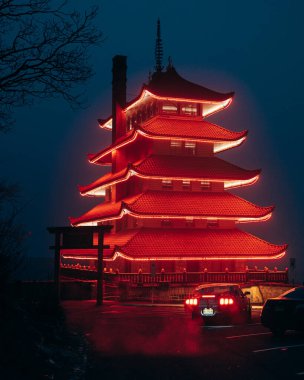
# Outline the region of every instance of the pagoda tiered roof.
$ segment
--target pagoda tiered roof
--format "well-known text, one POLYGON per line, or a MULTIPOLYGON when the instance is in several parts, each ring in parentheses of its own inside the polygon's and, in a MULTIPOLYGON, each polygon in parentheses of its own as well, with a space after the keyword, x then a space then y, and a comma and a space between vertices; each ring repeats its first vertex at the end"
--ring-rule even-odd
POLYGON ((148 191, 115 203, 103 203, 97 206, 78 218, 71 218, 71 224, 76 226, 91 223, 121 218, 125 214, 129 214, 141 218, 167 218, 184 219, 187 217, 191 217, 199 219, 217 219, 234 220, 238 222, 248 222, 266 220, 270 218, 273 207, 259 207, 243 199, 229 193, 223 192, 200 192, 176 191, 173 193, 170 191, 162 191, 148 190, 148 191))
POLYGON ((148 85, 144 86, 148 91, 161 97, 167 98, 188 99, 205 102, 221 102, 231 98, 234 96, 234 92, 224 93, 220 93, 189 81, 181 77, 173 66, 167 68, 167 70, 162 72, 155 72, 152 76, 152 78, 148 85))
MULTIPOLYGON (((150 82, 142 87, 140 95, 128 102, 124 110, 124 112, 136 106, 147 98, 152 98, 162 100, 166 100, 191 102, 209 104, 203 112, 202 116, 207 116, 213 113, 228 107, 231 102, 235 92, 223 93, 215 91, 194 83, 183 78, 178 74, 174 67, 168 67, 166 71, 154 73, 150 82)), ((100 120, 100 128, 112 129, 112 117, 108 117, 106 120, 100 120)))
POLYGON ((243 169, 233 164, 227 162, 217 157, 176 156, 170 155, 152 155, 136 163, 130 165, 125 169, 113 174, 111 173, 107 174, 96 181, 86 186, 79 186, 80 194, 96 195, 100 189, 113 185, 115 183, 125 181, 133 175, 144 178, 179 180, 202 181, 207 180, 211 182, 224 182, 225 188, 230 188, 253 184, 258 178, 261 170, 249 170, 243 169))
POLYGON ((158 115, 147 121, 142 124, 141 128, 145 133, 156 136, 165 136, 169 138, 181 138, 183 141, 188 138, 193 139, 197 138, 203 140, 215 142, 218 141, 235 141, 246 136, 248 132, 247 130, 239 132, 230 131, 222 127, 204 120, 200 117, 193 118, 178 116, 164 116, 158 115))
POLYGON ((153 117, 149 120, 138 125, 109 147, 98 153, 89 155, 89 161, 98 164, 107 165, 111 163, 111 154, 113 150, 117 150, 138 140, 142 136, 146 138, 157 140, 169 140, 171 139, 184 141, 203 142, 215 143, 214 151, 218 152, 240 145, 246 138, 248 131, 235 132, 205 121, 200 117, 192 118, 186 117, 160 116, 153 117))
MULTIPOLYGON (((116 268, 137 270, 138 265, 125 266, 125 261, 151 262, 159 260, 175 262, 175 269, 179 268, 178 261, 233 260, 243 260, 238 266, 245 265, 246 260, 278 259, 284 256, 288 245, 275 245, 236 228, 236 223, 265 221, 271 217, 273 207, 260 207, 224 190, 253 184, 258 180, 261 170, 247 170, 219 158, 213 154, 241 145, 247 136, 247 131, 234 132, 206 121, 206 117, 231 105, 234 92, 220 93, 191 82, 181 77, 170 63, 164 72, 160 61, 148 84, 143 85, 138 96, 126 104, 126 57, 116 57, 113 61, 113 89, 112 106, 114 120, 111 145, 97 153, 89 155, 89 162, 101 165, 112 165, 112 171, 87 185, 79 187, 81 195, 105 196, 106 201, 94 207, 79 217, 69 219, 73 226, 93 225, 110 223, 114 226, 113 233, 104 236, 104 260, 110 262, 118 259, 116 268)), ((65 249, 61 252, 64 258, 97 259, 97 248, 79 250, 65 249)), ((100 127, 112 130, 112 117, 99 121, 100 127)))
MULTIPOLYGON (((143 228, 120 232, 113 234, 105 235, 104 243, 111 247, 104 250, 104 260, 114 260, 118 257, 122 257, 128 260, 150 261, 165 260, 216 260, 220 259, 225 260, 234 260, 277 259, 283 257, 288 245, 274 245, 243 231, 236 229, 181 229, 159 228, 143 228)), ((79 257, 79 251, 73 250, 62 250, 63 257, 79 257)), ((97 257, 97 249, 83 250, 83 257, 93 256, 97 257)))

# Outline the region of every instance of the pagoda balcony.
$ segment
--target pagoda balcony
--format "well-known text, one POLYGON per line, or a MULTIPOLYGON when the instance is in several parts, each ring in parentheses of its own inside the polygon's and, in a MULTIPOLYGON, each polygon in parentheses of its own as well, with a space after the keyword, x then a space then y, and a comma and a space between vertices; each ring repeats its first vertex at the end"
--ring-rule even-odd
MULTIPOLYGON (((262 283, 266 282, 277 283, 288 283, 288 269, 282 270, 270 270, 266 268, 262 270, 255 269, 253 270, 235 271, 237 272, 227 270, 215 272, 204 271, 200 272, 162 272, 153 274, 140 272, 134 273, 104 272, 105 279, 106 283, 117 284, 121 282, 126 283, 131 286, 146 286, 177 285, 190 285, 195 286, 199 284, 221 282, 246 284, 247 283, 262 283)), ((95 280, 97 277, 97 269, 93 266, 87 266, 62 264, 61 269, 61 276, 86 280, 95 280)))

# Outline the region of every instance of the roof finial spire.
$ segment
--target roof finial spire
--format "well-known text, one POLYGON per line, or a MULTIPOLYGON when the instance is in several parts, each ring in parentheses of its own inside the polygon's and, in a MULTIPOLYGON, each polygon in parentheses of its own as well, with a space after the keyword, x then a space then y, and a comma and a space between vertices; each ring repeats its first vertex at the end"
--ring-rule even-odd
POLYGON ((161 36, 160 25, 160 20, 158 17, 157 24, 157 33, 155 49, 155 68, 156 72, 161 72, 163 68, 162 62, 163 54, 163 49, 161 36))

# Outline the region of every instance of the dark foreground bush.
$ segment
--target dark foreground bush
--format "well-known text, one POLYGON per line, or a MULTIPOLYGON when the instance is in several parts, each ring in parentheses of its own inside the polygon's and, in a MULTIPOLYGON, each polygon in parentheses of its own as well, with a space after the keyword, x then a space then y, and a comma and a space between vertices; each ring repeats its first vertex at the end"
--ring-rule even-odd
POLYGON ((7 379, 78 379, 82 379, 85 370, 86 358, 86 345, 84 340, 79 334, 68 331, 63 311, 53 295, 52 289, 42 292, 37 288, 41 285, 38 283, 30 289, 24 290, 20 284, 16 295, 16 287, 12 287, 11 291, 1 297, 0 320, 0 379, 7 379))

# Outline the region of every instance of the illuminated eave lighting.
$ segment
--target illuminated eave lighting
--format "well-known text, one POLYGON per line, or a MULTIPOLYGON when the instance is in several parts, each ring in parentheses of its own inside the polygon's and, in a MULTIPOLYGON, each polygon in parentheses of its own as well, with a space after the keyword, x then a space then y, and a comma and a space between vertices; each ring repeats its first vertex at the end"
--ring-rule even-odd
POLYGON ((106 192, 105 188, 97 187, 99 188, 94 189, 89 192, 86 193, 80 192, 80 195, 84 197, 87 196, 92 196, 92 197, 96 196, 101 197, 105 197, 106 193, 106 192))
POLYGON ((137 131, 134 131, 128 139, 118 144, 111 148, 106 150, 102 153, 89 160, 89 162, 94 163, 95 163, 104 157, 110 154, 114 151, 119 149, 124 146, 132 142, 136 139, 138 134, 137 131))
MULTIPOLYGON (((213 107, 211 106, 209 110, 204 111, 204 106, 203 109, 203 117, 209 116, 219 111, 228 107, 232 101, 232 97, 224 101, 219 101, 221 102, 202 100, 204 99, 198 100, 184 98, 164 97, 156 95, 145 89, 142 92, 138 99, 123 110, 125 113, 131 109, 135 107, 140 103, 141 103, 143 99, 149 97, 153 98, 157 100, 169 101, 176 102, 199 103, 214 105, 213 107)), ((100 128, 108 130, 112 130, 112 118, 108 118, 103 124, 100 124, 100 128)))
POLYGON ((191 218, 194 220, 204 220, 211 221, 224 220, 235 221, 235 223, 263 222, 268 220, 272 217, 272 212, 262 216, 258 217, 237 217, 239 216, 232 217, 222 216, 190 215, 159 215, 151 214, 153 215, 135 213, 124 207, 119 214, 115 216, 96 219, 94 221, 84 222, 77 224, 76 222, 75 226, 87 226, 96 225, 100 222, 104 222, 103 223, 121 219, 125 215, 129 215, 135 218, 142 219, 161 219, 186 220, 187 218, 191 218))
POLYGON ((107 130, 110 130, 111 132, 112 128, 112 120, 114 119, 110 118, 109 119, 104 122, 105 123, 99 124, 100 128, 107 130))
POLYGON ((94 192, 96 191, 100 191, 103 189, 105 189, 114 185, 118 183, 121 183, 126 181, 133 175, 131 170, 127 170, 129 171, 126 174, 126 175, 119 179, 108 183, 91 190, 89 190, 86 192, 81 192, 81 195, 84 196, 90 196, 90 195, 94 196, 94 192))
MULTIPOLYGON (((182 141, 182 142, 186 141, 193 142, 210 143, 214 143, 214 153, 222 152, 223 151, 240 145, 243 143, 247 136, 244 136, 237 140, 229 141, 221 141, 212 139, 200 138, 177 137, 175 136, 159 136, 151 135, 141 129, 136 129, 138 130, 133 130, 133 132, 129 138, 122 142, 104 151, 100 154, 95 156, 94 158, 89 160, 90 163, 96 163, 104 157, 109 155, 113 152, 135 141, 139 135, 149 139, 156 140, 167 140, 182 141)), ((102 164, 110 164, 109 162, 102 164)))
POLYGON ((197 182, 206 181, 218 183, 220 183, 224 182, 224 187, 227 188, 232 188, 236 187, 245 186, 255 183, 258 179, 259 178, 259 174, 253 178, 252 179, 244 180, 219 179, 199 178, 195 178, 195 179, 187 177, 170 177, 151 176, 143 175, 137 172, 133 169, 131 169, 132 175, 134 175, 140 178, 147 179, 157 179, 168 180, 175 181, 173 180, 190 181, 197 182), (226 182, 231 184, 230 186, 226 185, 226 182))
POLYGON ((217 103, 213 103, 215 104, 214 107, 209 107, 209 110, 205 112, 204 111, 204 106, 203 109, 203 117, 210 116, 218 112, 219 111, 229 107, 232 102, 232 98, 230 98, 225 101, 217 103))
POLYGON ((89 221, 85 222, 72 224, 73 227, 88 226, 97 226, 97 223, 99 222, 95 221, 89 221))
POLYGON ((245 141, 247 136, 245 136, 235 141, 221 142, 215 142, 214 145, 214 153, 222 152, 223 151, 239 146, 245 141))
MULTIPOLYGON (((266 221, 271 218, 272 213, 259 217, 239 217, 237 216, 233 217, 221 216, 213 215, 215 216, 197 215, 154 215, 146 215, 135 213, 125 208, 123 210, 125 214, 128 214, 133 217, 141 219, 176 219, 181 220, 189 218, 193 218, 195 220, 205 220, 209 221, 226 220, 232 220, 238 223, 255 222, 266 221)), ((121 215, 116 219, 120 219, 123 215, 121 215)))
MULTIPOLYGON (((69 255, 65 255, 65 254, 61 256, 64 259, 68 259, 85 260, 97 260, 97 255, 96 257, 94 256, 89 256, 69 255)), ((79 269, 81 269, 80 267, 79 269)))
MULTIPOLYGON (((270 256, 245 256, 239 257, 241 256, 236 256, 222 257, 224 256, 200 257, 195 256, 193 257, 189 256, 185 257, 178 256, 166 257, 158 258, 160 257, 140 258, 134 258, 127 255, 119 251, 115 251, 115 252, 112 258, 105 258, 102 260, 109 262, 115 261, 119 257, 123 258, 129 261, 143 261, 147 262, 156 261, 170 261, 174 260, 179 261, 185 261, 189 260, 198 261, 230 260, 263 260, 276 259, 280 259, 286 255, 286 250, 276 255, 270 256)), ((97 260, 97 250, 96 252, 96 257, 80 255, 73 255, 63 254, 61 257, 64 259, 87 260, 97 260)))
POLYGON ((248 186, 257 182, 260 176, 259 174, 254 177, 250 179, 246 180, 239 180, 233 181, 231 180, 226 182, 225 180, 224 184, 224 188, 230 188, 243 187, 248 186))
POLYGON ((144 137, 154 140, 170 140, 179 141, 186 142, 184 141, 191 142, 212 143, 214 144, 214 153, 220 152, 228 149, 233 147, 241 145, 246 138, 248 136, 244 136, 237 140, 227 141, 221 141, 212 139, 200 138, 177 137, 175 136, 160 136, 150 135, 146 132, 141 129, 137 129, 138 133, 144 137))
POLYGON ((115 252, 112 258, 105 258, 104 261, 114 261, 120 257, 130 261, 149 261, 147 262, 156 261, 170 261, 174 260, 183 261, 191 260, 196 261, 207 260, 205 261, 224 260, 260 260, 275 259, 279 259, 283 257, 286 253, 286 251, 280 253, 276 255, 260 256, 231 256, 227 257, 221 256, 214 256, 210 257, 210 256, 205 257, 201 256, 202 257, 193 256, 195 257, 187 256, 181 256, 173 257, 175 256, 167 257, 160 257, 162 258, 157 257, 141 258, 137 258, 131 257, 119 251, 115 251, 115 252))
MULTIPOLYGON (((132 176, 134 176, 145 179, 168 180, 175 181, 173 180, 190 181, 197 182, 206 181, 218 183, 224 182, 224 189, 228 189, 248 186, 257 182, 259 178, 259 174, 252 178, 245 180, 217 179, 202 178, 176 177, 151 176, 140 174, 133 169, 129 169, 126 175, 121 178, 114 181, 101 186, 95 189, 107 189, 107 188, 128 180, 132 176)), ((84 196, 89 195, 94 195, 95 188, 86 192, 80 193, 84 196)))

